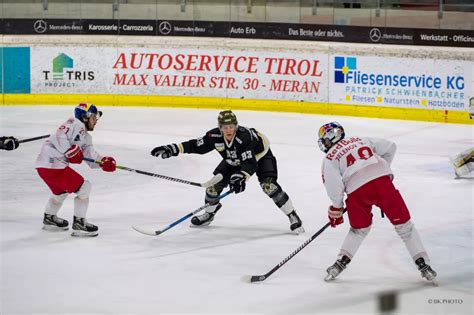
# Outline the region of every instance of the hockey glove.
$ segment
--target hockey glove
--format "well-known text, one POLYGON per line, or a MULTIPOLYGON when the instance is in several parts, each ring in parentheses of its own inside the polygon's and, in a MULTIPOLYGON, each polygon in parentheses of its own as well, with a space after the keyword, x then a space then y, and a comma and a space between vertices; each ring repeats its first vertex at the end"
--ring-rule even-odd
POLYGON ((75 164, 79 164, 81 163, 83 159, 83 155, 81 150, 78 145, 73 145, 65 152, 65 156, 68 160, 71 163, 75 164))
POLYGON ((157 157, 161 156, 163 160, 179 154, 179 150, 177 145, 175 144, 171 144, 169 145, 156 147, 151 151, 151 155, 157 157))
POLYGON ((330 206, 328 210, 328 216, 331 227, 333 227, 333 228, 340 224, 341 224, 344 222, 343 217, 343 208, 336 208, 332 206, 330 206))
POLYGON ((15 149, 18 148, 19 144, 19 140, 14 137, 10 136, 11 137, 1 137, 1 146, 0 148, 3 149, 10 151, 15 149))
POLYGON ((246 176, 241 172, 237 172, 239 173, 234 173, 230 178, 230 187, 236 194, 244 191, 246 186, 245 180, 246 182, 246 176))
POLYGON ((116 169, 116 162, 114 158, 112 157, 103 157, 101 160, 101 162, 100 166, 104 172, 114 172, 116 169))

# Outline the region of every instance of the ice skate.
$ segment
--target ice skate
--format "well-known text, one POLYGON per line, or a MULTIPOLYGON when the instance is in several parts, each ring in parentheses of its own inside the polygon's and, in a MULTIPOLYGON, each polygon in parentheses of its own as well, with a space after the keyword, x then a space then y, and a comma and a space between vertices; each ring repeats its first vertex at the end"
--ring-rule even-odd
POLYGON ((335 263, 326 270, 327 272, 327 276, 325 277, 325 281, 329 281, 335 279, 347 266, 350 262, 350 258, 344 255, 341 259, 337 260, 336 261, 335 263))
POLYGON ((213 220, 215 215, 216 214, 212 213, 205 212, 201 215, 194 216, 191 220, 191 224, 190 227, 201 227, 208 226, 213 220))
POLYGON ((68 224, 69 224, 67 220, 61 218, 54 215, 46 214, 45 212, 43 222, 43 230, 56 231, 63 231, 68 230, 68 224))
POLYGON ((459 179, 462 178, 474 170, 474 148, 471 148, 453 157, 450 157, 450 160, 454 167, 455 177, 455 179, 459 179))
POLYGON ((98 227, 95 225, 87 222, 86 218, 82 218, 76 217, 74 215, 74 222, 72 227, 73 231, 71 235, 71 236, 88 237, 93 237, 98 235, 98 227))
POLYGON ((296 234, 300 234, 305 232, 304 228, 303 228, 301 219, 299 217, 296 212, 295 210, 288 215, 288 217, 290 221, 290 230, 294 232, 296 234))
POLYGON ((424 278, 427 280, 433 282, 436 286, 437 284, 436 278, 437 274, 427 263, 426 265, 424 258, 420 257, 415 262, 418 267, 418 269, 421 273, 422 278, 424 278))
MULTIPOLYGON (((207 211, 200 215, 195 216, 191 219, 191 223, 190 227, 201 227, 208 226, 213 220, 216 213, 222 206, 223 205, 219 203, 216 208, 214 212, 211 213, 207 211)), ((214 206, 209 206, 212 207, 214 206)))

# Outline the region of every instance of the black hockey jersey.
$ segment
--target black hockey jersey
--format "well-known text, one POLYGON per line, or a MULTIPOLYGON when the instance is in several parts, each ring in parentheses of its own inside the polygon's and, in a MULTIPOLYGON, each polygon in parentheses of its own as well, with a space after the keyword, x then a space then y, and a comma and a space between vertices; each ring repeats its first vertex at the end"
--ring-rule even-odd
POLYGON ((228 165, 237 167, 240 166, 241 170, 250 176, 256 172, 257 168, 257 161, 269 151, 269 141, 264 135, 251 128, 240 126, 237 129, 234 139, 229 144, 225 139, 218 127, 210 130, 202 137, 184 142, 178 145, 180 153, 189 153, 204 154, 216 149, 228 165))

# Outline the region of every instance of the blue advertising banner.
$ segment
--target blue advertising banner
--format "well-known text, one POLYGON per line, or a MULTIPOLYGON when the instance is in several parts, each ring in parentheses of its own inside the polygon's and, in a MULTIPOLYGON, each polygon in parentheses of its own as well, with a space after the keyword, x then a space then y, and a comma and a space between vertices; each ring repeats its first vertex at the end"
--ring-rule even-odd
POLYGON ((30 47, 2 47, 3 63, 3 86, 2 93, 30 93, 31 89, 30 76, 30 47))

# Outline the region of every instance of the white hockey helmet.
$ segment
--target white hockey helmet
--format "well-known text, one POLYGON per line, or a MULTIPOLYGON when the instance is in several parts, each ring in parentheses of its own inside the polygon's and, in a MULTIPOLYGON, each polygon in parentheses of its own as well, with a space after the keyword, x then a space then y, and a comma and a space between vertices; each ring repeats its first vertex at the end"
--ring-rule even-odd
POLYGON ((326 154, 334 145, 345 137, 345 133, 343 127, 339 123, 335 122, 331 122, 324 125, 319 128, 319 135, 318 144, 320 149, 326 154))

